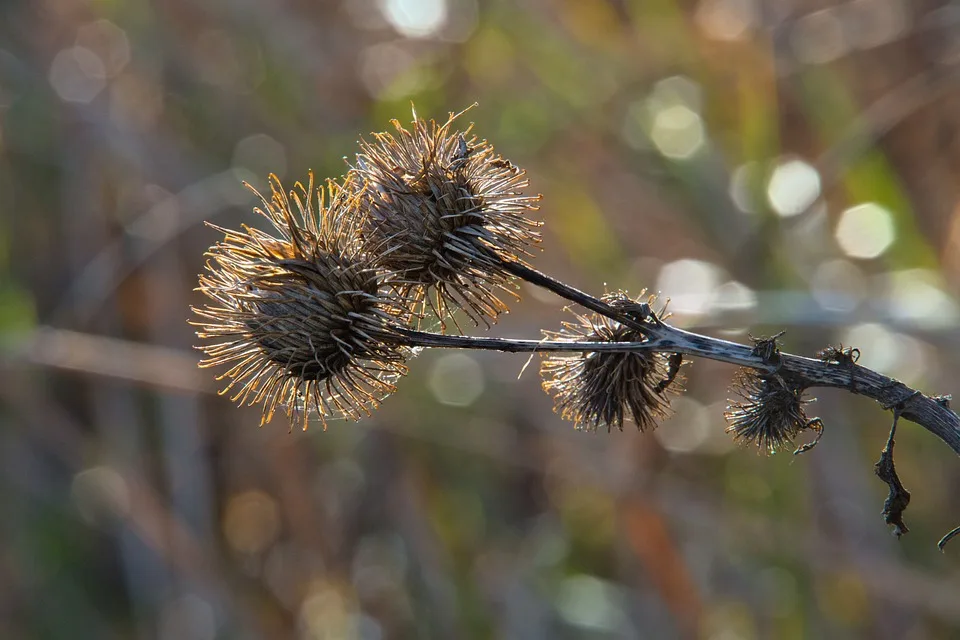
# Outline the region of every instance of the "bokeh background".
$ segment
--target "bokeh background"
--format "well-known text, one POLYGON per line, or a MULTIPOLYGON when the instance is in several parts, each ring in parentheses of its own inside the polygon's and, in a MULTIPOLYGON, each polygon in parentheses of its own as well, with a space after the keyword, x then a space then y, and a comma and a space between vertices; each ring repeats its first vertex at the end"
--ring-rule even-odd
MULTIPOLYGON (((479 102, 463 119, 530 175, 532 191, 543 193, 544 240, 534 265, 580 288, 662 291, 679 325, 734 340, 786 330, 784 348, 808 356, 829 343, 860 347, 863 363, 933 394, 960 390, 960 3, 928 0, 272 0, 16 0, 0 5, 0 632, 3 638, 714 638, 946 638, 960 635, 960 542, 941 555, 934 543, 960 521, 960 463, 949 449, 915 424, 901 423, 896 448, 898 470, 914 497, 905 518, 912 531, 898 542, 879 516, 887 488, 872 474, 891 416, 863 398, 828 390, 810 408, 828 427, 821 444, 807 455, 766 457, 730 442, 723 419, 733 368, 701 360, 686 368, 688 393, 675 401, 676 415, 653 433, 578 433, 556 416, 523 355, 425 352, 374 418, 289 434, 282 417, 259 430, 259 413, 217 396, 212 372, 199 370, 188 316, 205 248, 219 238, 202 220, 233 227, 255 221, 243 179, 262 185, 271 170, 287 180, 342 174, 359 138, 417 113, 437 119, 479 102)), ((489 334, 535 338, 565 318, 561 302, 523 286, 522 298, 489 334)))

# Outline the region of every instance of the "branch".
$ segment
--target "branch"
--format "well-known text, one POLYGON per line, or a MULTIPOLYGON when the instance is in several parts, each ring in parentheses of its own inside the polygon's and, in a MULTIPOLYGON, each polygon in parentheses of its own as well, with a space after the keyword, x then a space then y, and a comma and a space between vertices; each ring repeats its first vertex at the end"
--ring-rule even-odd
POLYGON ((500 265, 509 273, 523 280, 546 289, 563 298, 576 303, 609 318, 615 319, 645 335, 650 331, 650 327, 642 319, 638 319, 595 297, 585 293, 523 263, 494 256, 500 265))
MULTIPOLYGON (((638 305, 645 318, 617 308, 521 263, 500 258, 500 263, 512 275, 553 292, 557 295, 641 331, 649 340, 629 348, 647 349, 702 357, 790 377, 802 388, 827 387, 840 388, 872 399, 884 406, 893 406, 904 401, 900 416, 921 426, 943 441, 960 456, 960 419, 943 398, 927 396, 913 389, 894 379, 852 362, 839 363, 813 359, 781 352, 775 364, 763 358, 753 347, 685 331, 662 322, 645 305, 638 305)), ((459 345, 463 348, 491 348, 506 351, 547 351, 542 342, 540 349, 501 348, 496 346, 497 338, 487 346, 459 345)), ((439 343, 428 346, 446 346, 439 343)))
POLYGON ((850 361, 840 363, 814 359, 779 352, 776 364, 761 356, 753 347, 682 330, 662 322, 646 307, 642 318, 617 308, 518 262, 501 259, 504 268, 515 276, 542 287, 562 297, 610 318, 642 331, 648 339, 643 348, 702 357, 790 377, 800 388, 827 387, 840 388, 873 399, 885 407, 903 404, 899 416, 921 426, 943 441, 960 456, 960 417, 950 409, 947 397, 924 395, 898 381, 850 361))
MULTIPOLYGON (((800 388, 826 387, 838 388, 873 399, 884 407, 901 406, 900 417, 916 423, 943 441, 960 456, 960 417, 949 408, 947 398, 927 396, 895 379, 849 361, 838 363, 778 352, 776 362, 764 357, 755 347, 689 332, 659 321, 641 320, 634 317, 632 323, 640 322, 649 338, 643 342, 565 342, 455 336, 401 329, 396 331, 407 340, 409 346, 476 349, 518 353, 559 351, 588 352, 611 351, 619 352, 649 350, 701 357, 788 377, 800 388)), ((578 292, 584 301, 596 302, 590 308, 609 306, 582 292, 578 292)), ((608 315, 618 320, 624 317, 623 311, 611 307, 608 315)))
MULTIPOLYGON (((949 408, 948 398, 939 396, 927 396, 895 379, 851 362, 837 363, 780 352, 776 370, 780 375, 790 377, 801 387, 829 387, 842 389, 873 399, 885 407, 901 405, 900 417, 918 424, 946 443, 954 452, 960 455, 960 417, 949 408)), ((760 356, 754 355, 751 347, 688 332, 663 324, 650 338, 663 346, 664 350, 699 356, 758 369, 771 369, 760 356)))
POLYGON ((412 330, 396 326, 382 335, 387 339, 396 339, 392 333, 400 336, 402 345, 409 347, 467 349, 476 350, 489 350, 512 353, 563 352, 600 352, 661 351, 660 345, 655 342, 602 342, 580 341, 560 341, 460 336, 412 330))

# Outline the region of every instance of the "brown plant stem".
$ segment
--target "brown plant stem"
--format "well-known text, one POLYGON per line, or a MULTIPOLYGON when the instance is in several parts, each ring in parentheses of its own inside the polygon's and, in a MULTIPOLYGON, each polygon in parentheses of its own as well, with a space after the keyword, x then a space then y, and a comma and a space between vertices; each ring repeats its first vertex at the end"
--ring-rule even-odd
POLYGON ((641 342, 615 342, 555 341, 463 336, 434 333, 401 328, 395 328, 392 335, 388 333, 384 334, 385 339, 394 339, 399 334, 402 347, 447 348, 496 351, 514 353, 561 352, 617 352, 647 350, 660 350, 655 343, 641 342))
POLYGON ((531 267, 522 263, 497 257, 500 264, 510 274, 532 284, 542 287, 565 299, 569 300, 609 318, 617 320, 630 327, 639 331, 644 335, 648 335, 651 327, 643 321, 597 298, 583 292, 531 267))
POLYGON ((873 399, 885 407, 902 404, 901 417, 919 425, 940 439, 960 456, 960 417, 943 402, 918 392, 899 381, 857 364, 850 363, 838 364, 781 352, 775 365, 755 353, 754 347, 686 331, 662 322, 651 313, 644 318, 634 316, 523 264, 502 260, 504 267, 513 275, 605 316, 631 326, 647 336, 647 341, 636 343, 574 343, 447 336, 402 330, 402 334, 417 343, 411 346, 449 348, 486 349, 511 352, 652 350, 701 357, 791 377, 798 386, 806 388, 821 387, 839 388, 873 399))

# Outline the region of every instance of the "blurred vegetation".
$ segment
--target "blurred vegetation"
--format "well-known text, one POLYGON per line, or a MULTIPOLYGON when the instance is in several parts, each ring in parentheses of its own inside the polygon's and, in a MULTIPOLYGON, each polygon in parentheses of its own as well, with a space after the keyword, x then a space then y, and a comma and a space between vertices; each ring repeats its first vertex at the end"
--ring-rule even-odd
MULTIPOLYGON (((438 119, 478 102, 466 118, 507 157, 529 171, 533 191, 543 193, 544 243, 535 266, 594 293, 617 288, 662 291, 679 325, 738 340, 786 329, 785 349, 809 355, 829 343, 858 346, 865 364, 933 394, 959 390, 960 189, 960 5, 950 1, 570 0, 84 1, 29 0, 0 5, 0 337, 3 347, 0 393, 0 636, 7 638, 616 638, 946 638, 960 635, 959 550, 938 554, 934 541, 960 521, 960 464, 944 445, 908 422, 898 430, 897 468, 914 498, 905 516, 912 533, 895 541, 879 515, 887 489, 872 473, 891 418, 879 408, 844 392, 823 392, 816 409, 828 428, 821 445, 805 456, 767 458, 733 446, 723 428, 730 367, 699 361, 685 370, 689 388, 674 417, 654 433, 577 434, 553 413, 532 369, 517 380, 522 355, 426 353, 374 418, 290 435, 281 420, 257 430, 258 410, 232 408, 208 372, 197 372, 188 310, 205 249, 219 237, 201 221, 234 227, 254 220, 242 179, 261 186, 271 170, 287 180, 342 174, 359 138, 417 113, 438 119)), ((534 337, 564 319, 562 304, 526 287, 496 335, 534 337)))

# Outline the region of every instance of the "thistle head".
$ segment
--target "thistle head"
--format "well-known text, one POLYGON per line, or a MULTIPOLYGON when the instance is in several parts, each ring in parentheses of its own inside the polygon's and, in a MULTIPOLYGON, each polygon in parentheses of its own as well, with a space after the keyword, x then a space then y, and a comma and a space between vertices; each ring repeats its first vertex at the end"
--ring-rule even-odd
POLYGON ((731 400, 724 415, 728 423, 727 432, 733 434, 735 440, 754 443, 759 450, 772 454, 791 444, 799 432, 810 427, 810 422, 807 418, 803 407, 808 401, 803 400, 803 388, 793 385, 778 374, 762 375, 751 369, 741 368, 735 375, 732 389, 739 399, 731 400))
POLYGON ((382 337, 396 321, 403 322, 407 312, 381 291, 385 274, 363 245, 359 201, 364 195, 357 185, 328 182, 326 190, 314 187, 312 174, 306 188, 300 183, 288 194, 275 176, 270 176, 270 199, 251 188, 263 204, 254 210, 271 223, 273 234, 246 226, 240 231, 217 228, 225 237, 207 252, 206 272, 200 275, 198 290, 211 299, 202 307, 194 308, 198 337, 209 341, 199 347, 207 356, 200 366, 231 365, 218 379, 230 379, 222 393, 233 392, 232 400, 244 404, 263 404, 262 423, 269 422, 279 405, 292 421, 297 413, 305 429, 310 411, 314 409, 326 426, 326 417, 339 416, 355 419, 370 412, 394 388, 393 381, 407 371, 403 361, 411 354, 382 337))
MULTIPOLYGON (((631 419, 640 431, 656 428, 658 420, 669 415, 670 403, 667 394, 677 389, 679 360, 672 364, 667 354, 644 350, 620 352, 552 353, 545 356, 540 367, 544 390, 554 397, 555 411, 582 430, 596 430, 604 426, 609 430, 615 426, 622 431, 624 419, 631 419)), ((599 314, 587 315, 575 314, 576 322, 564 322, 560 332, 545 332, 548 339, 560 341, 620 342, 641 342, 646 339, 639 331, 599 314)), ((623 308, 638 303, 622 293, 604 295, 603 300, 614 307, 623 308)))
POLYGON ((477 324, 489 324, 508 308, 499 297, 503 292, 515 293, 507 288, 510 278, 501 265, 502 260, 520 261, 539 240, 539 222, 528 217, 541 198, 522 195, 528 184, 524 172, 494 153, 493 146, 471 134, 472 126, 461 132, 454 130, 454 113, 442 124, 417 118, 415 114, 409 131, 394 119, 395 133, 375 133, 372 141, 361 141, 354 170, 370 187, 365 233, 384 264, 396 274, 396 285, 401 297, 411 302, 417 315, 429 309, 443 322, 460 308, 477 324))

